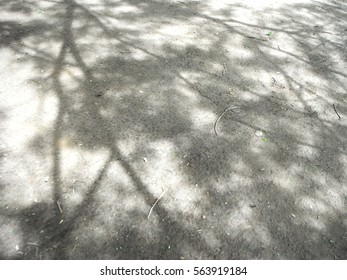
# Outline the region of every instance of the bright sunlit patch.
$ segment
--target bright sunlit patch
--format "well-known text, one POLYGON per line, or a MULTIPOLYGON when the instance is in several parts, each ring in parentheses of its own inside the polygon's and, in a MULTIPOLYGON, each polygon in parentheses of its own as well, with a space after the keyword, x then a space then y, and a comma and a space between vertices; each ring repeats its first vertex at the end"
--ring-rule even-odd
POLYGON ((197 201, 199 201, 202 194, 199 189, 192 188, 192 187, 182 174, 180 166, 182 162, 182 159, 176 156, 174 145, 170 142, 165 140, 161 140, 151 143, 151 146, 155 146, 155 149, 151 155, 143 155, 142 163, 137 164, 137 169, 143 169, 143 173, 142 177, 144 183, 152 194, 154 198, 159 198, 164 192, 165 194, 161 199, 161 203, 167 209, 173 213, 179 213, 186 212, 194 206, 197 201))
POLYGON ((151 55, 146 52, 142 50, 136 49, 134 49, 131 53, 131 57, 135 60, 140 61, 144 61, 150 57, 150 56, 151 55))
POLYGON ((196 92, 188 88, 186 82, 181 80, 181 81, 177 83, 179 84, 176 88, 179 94, 184 97, 184 102, 186 106, 189 106, 190 104, 190 102, 187 102, 187 99, 193 103, 194 105, 198 100, 196 92))
POLYGON ((240 201, 237 208, 232 212, 228 218, 228 221, 226 225, 225 230, 230 237, 234 238, 241 235, 245 239, 252 244, 263 245, 268 245, 271 240, 271 236, 266 227, 259 222, 255 219, 253 210, 249 206, 249 202, 245 201, 240 201))
POLYGON ((247 6, 254 9, 264 9, 268 8, 277 7, 284 5, 294 4, 298 3, 299 4, 309 3, 312 1, 308 0, 284 0, 280 1, 276 0, 265 0, 261 1, 247 0, 242 0, 242 3, 247 6))
POLYGON ((205 109, 197 108, 195 108, 191 110, 191 118, 193 123, 197 129, 203 129, 207 127, 207 126, 212 127, 213 124, 217 117, 215 114, 205 109))
POLYGON ((307 158, 313 160, 319 155, 319 150, 317 148, 309 146, 309 145, 298 144, 297 149, 297 155, 301 157, 307 158))
POLYGON ((339 160, 342 167, 343 165, 344 167, 341 175, 345 175, 343 176, 347 177, 347 155, 343 153, 341 153, 340 156, 339 160))
POLYGON ((219 239, 213 231, 204 229, 206 230, 201 231, 204 238, 206 243, 207 243, 210 248, 219 248, 221 245, 221 243, 219 239))
MULTIPOLYGON (((110 154, 107 150, 101 150, 96 149, 93 151, 84 150, 82 145, 74 141, 68 137, 64 137, 59 140, 56 148, 59 149, 60 157, 60 162, 61 177, 65 180, 70 181, 76 179, 83 178, 84 184, 88 182, 93 181, 103 169, 108 158, 109 158, 110 154), (89 175, 87 176, 83 175, 84 171, 89 175)), ((66 191, 71 191, 71 188, 66 191)))
POLYGON ((124 3, 120 3, 117 7, 114 7, 111 9, 112 13, 117 14, 127 13, 136 14, 140 14, 142 13, 142 9, 138 8, 137 6, 124 3))
MULTIPOLYGON (((236 44, 235 40, 238 40, 233 38, 233 40, 230 40, 230 44, 231 43, 229 48, 227 48, 229 54, 231 58, 236 58, 240 60, 244 63, 248 60, 250 60, 251 63, 254 58, 254 53, 249 49, 244 47, 244 46, 236 44)), ((236 37, 239 38, 240 40, 240 37, 236 37)))
POLYGON ((301 198, 301 202, 300 203, 303 208, 311 212, 313 216, 314 213, 319 214, 326 214, 329 210, 326 204, 321 201, 320 199, 308 196, 301 198))
POLYGON ((246 205, 247 206, 242 206, 242 202, 240 206, 237 210, 233 211, 229 217, 228 226, 234 229, 232 231, 235 235, 239 235, 239 231, 238 230, 242 231, 251 228, 252 211, 250 207, 246 205))
POLYGON ((13 219, 10 220, 6 218, 0 216, 0 223, 1 227, 0 236, 0 244, 1 252, 6 254, 6 256, 2 255, 4 257, 11 259, 22 255, 23 253, 22 249, 25 244, 23 244, 22 237, 23 233, 21 227, 19 223, 13 219))
POLYGON ((136 143, 132 138, 128 138, 125 140, 120 140, 117 142, 118 147, 122 154, 123 155, 127 157, 135 151, 137 147, 136 148, 136 143))
POLYGON ((316 230, 322 231, 326 230, 326 226, 324 221, 325 219, 324 217, 320 217, 320 220, 318 215, 312 215, 310 216, 306 215, 303 219, 304 222, 309 226, 316 230))
POLYGON ((179 80, 182 84, 186 86, 190 84, 197 85, 196 83, 202 79, 204 78, 201 73, 199 73, 192 71, 181 71, 179 74, 180 79, 179 80))
POLYGON ((210 9, 215 11, 228 9, 229 5, 231 4, 229 0, 219 0, 217 1, 206 1, 209 8, 208 10, 210 10, 210 9))
POLYGON ((272 179, 275 185, 282 189, 283 189, 289 192, 293 192, 297 190, 297 189, 301 187, 305 187, 306 186, 301 186, 294 183, 298 174, 302 174, 303 171, 301 167, 297 165, 293 164, 294 165, 287 169, 289 170, 279 170, 274 174, 272 174, 272 179))
POLYGON ((188 25, 181 23, 182 24, 177 23, 176 24, 172 24, 164 26, 161 27, 158 31, 163 34, 173 36, 183 36, 187 34, 190 30, 188 25))
POLYGON ((151 144, 151 146, 155 147, 155 153, 149 157, 145 155, 143 157, 143 164, 147 174, 148 174, 147 178, 145 179, 147 184, 155 195, 158 196, 165 190, 169 188, 170 186, 174 187, 180 185, 182 179, 179 175, 180 171, 178 165, 179 164, 178 159, 175 158, 175 149, 174 145, 170 142, 165 140, 161 140, 151 144), (159 185, 156 183, 162 181, 163 178, 165 182, 164 182, 159 185), (151 164, 147 164, 148 161, 151 164))

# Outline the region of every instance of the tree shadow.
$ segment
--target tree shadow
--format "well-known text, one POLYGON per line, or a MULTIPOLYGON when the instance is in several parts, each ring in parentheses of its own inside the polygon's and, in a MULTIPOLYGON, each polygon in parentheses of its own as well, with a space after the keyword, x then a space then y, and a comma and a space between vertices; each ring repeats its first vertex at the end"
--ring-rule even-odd
POLYGON ((43 128, 28 136, 19 153, 25 160, 19 158, 10 145, 5 147, 9 160, 19 162, 18 174, 23 173, 34 159, 50 174, 44 183, 39 184, 41 167, 29 178, 24 184, 34 195, 32 200, 25 196, 15 197, 21 183, 8 174, 9 164, 1 158, 4 179, 1 204, 1 222, 6 229, 0 238, 1 258, 8 259, 330 259, 347 257, 346 224, 346 127, 346 64, 344 30, 345 18, 344 3, 327 4, 323 2, 308 4, 283 5, 279 8, 256 10, 244 5, 233 4, 217 9, 208 1, 187 3, 123 0, 112 4, 105 0, 93 5, 81 1, 66 0, 46 3, 29 2, 0 3, 3 12, 8 16, 14 13, 25 16, 25 23, 12 20, 0 21, 0 48, 17 56, 5 58, 17 67, 31 67, 32 71, 24 75, 36 95, 40 105, 34 115, 42 117, 43 128), (251 22, 241 21, 239 12, 247 11, 267 15, 270 25, 258 15, 251 22), (338 119, 331 105, 336 104, 342 118, 338 119), (227 113, 216 122, 223 112, 232 107, 238 108, 227 113), (6 240, 11 230, 14 235, 13 239, 6 240), (313 25, 305 19, 308 15, 312 17, 313 25))

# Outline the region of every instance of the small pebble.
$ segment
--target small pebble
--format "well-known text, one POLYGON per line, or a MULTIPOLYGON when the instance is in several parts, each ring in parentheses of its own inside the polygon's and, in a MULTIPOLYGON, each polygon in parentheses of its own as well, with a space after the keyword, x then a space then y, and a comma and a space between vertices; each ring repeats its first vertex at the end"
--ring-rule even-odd
POLYGON ((260 137, 264 134, 260 131, 256 131, 255 134, 256 136, 260 137))

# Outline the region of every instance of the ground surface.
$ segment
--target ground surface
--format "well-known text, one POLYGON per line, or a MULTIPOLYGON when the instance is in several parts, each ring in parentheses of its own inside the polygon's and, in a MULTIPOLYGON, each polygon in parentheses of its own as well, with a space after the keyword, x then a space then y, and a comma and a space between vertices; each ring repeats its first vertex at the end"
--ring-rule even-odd
POLYGON ((13 1, 1 0, 0 8, 0 259, 330 259, 347 259, 347 5, 345 1, 250 1, 102 0, 13 1))

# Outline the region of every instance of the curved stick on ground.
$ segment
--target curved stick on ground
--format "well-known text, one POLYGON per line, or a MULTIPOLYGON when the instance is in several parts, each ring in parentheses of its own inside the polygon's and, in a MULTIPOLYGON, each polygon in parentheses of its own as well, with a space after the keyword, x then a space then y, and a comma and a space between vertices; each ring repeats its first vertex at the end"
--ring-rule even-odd
POLYGON ((214 125, 214 131, 217 136, 218 136, 217 129, 218 122, 220 121, 220 120, 224 115, 227 111, 236 109, 239 107, 233 107, 225 109, 225 111, 219 116, 214 125))
POLYGON ((151 208, 147 217, 148 220, 150 216, 151 215, 152 211, 161 198, 163 197, 168 190, 167 188, 158 198, 155 202, 151 208))
POLYGON ((335 104, 333 104, 333 107, 335 112, 339 119, 340 121, 341 117, 338 113, 336 109, 335 104))

